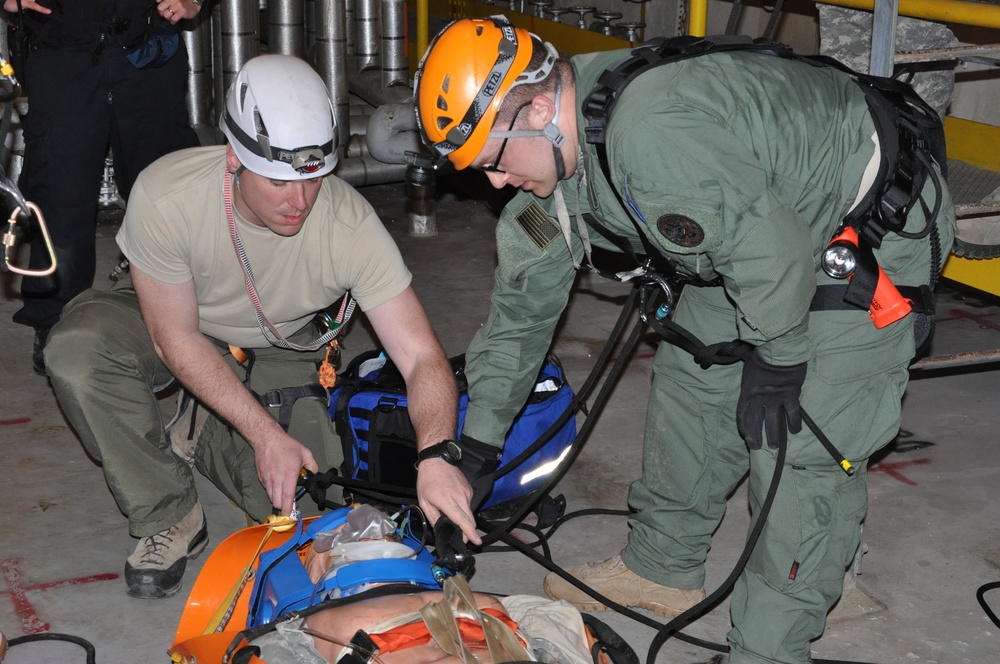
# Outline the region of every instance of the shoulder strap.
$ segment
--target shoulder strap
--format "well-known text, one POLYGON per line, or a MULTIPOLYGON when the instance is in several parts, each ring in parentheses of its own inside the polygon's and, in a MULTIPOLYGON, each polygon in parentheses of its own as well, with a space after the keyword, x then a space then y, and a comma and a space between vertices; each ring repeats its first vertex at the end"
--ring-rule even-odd
POLYGON ((797 57, 790 48, 781 44, 753 39, 740 35, 733 35, 699 37, 683 36, 666 39, 662 38, 650 40, 632 51, 631 56, 603 72, 594 88, 583 102, 582 111, 587 120, 586 139, 588 143, 600 146, 604 144, 606 127, 611 111, 621 92, 638 76, 655 67, 711 53, 741 50, 763 52, 784 57, 797 57))

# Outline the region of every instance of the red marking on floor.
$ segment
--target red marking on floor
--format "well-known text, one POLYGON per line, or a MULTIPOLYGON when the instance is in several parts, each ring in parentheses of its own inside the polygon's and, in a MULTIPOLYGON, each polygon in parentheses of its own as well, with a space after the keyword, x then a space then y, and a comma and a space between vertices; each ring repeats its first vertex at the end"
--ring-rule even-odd
POLYGON ((95 582, 117 579, 119 575, 114 573, 99 574, 41 583, 31 583, 25 584, 22 580, 19 559, 5 559, 2 564, 2 574, 7 586, 7 590, 0 590, 0 594, 7 593, 10 597, 21 624, 22 632, 26 634, 36 634, 49 631, 50 625, 42 620, 28 598, 27 592, 41 591, 60 586, 69 585, 78 585, 95 582))
POLYGON ((0 426, 6 425, 10 425, 23 424, 31 422, 31 418, 27 417, 23 417, 21 418, 17 418, 5 420, 0 420, 0 426))
POLYGON ((899 470, 910 465, 922 465, 932 462, 929 458, 916 459, 898 462, 882 462, 874 465, 869 468, 869 472, 883 472, 905 484, 917 486, 917 483, 904 476, 899 470))
POLYGON ((958 319, 969 320, 978 324, 983 327, 1000 331, 1000 323, 988 319, 995 317, 992 315, 979 315, 965 310, 951 309, 947 318, 939 318, 939 322, 946 320, 958 319))

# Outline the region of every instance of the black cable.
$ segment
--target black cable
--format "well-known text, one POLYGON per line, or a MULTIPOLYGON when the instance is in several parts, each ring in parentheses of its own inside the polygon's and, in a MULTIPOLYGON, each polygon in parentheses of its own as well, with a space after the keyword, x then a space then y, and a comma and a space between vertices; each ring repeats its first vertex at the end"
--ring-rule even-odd
MULTIPOLYGON (((935 203, 934 207, 930 213, 925 212, 925 226, 920 231, 908 232, 901 229, 895 231, 896 234, 906 239, 921 239, 927 236, 930 232, 932 228, 936 227, 936 222, 942 206, 942 187, 938 173, 934 169, 931 160, 924 152, 918 150, 914 152, 914 157, 919 160, 927 171, 929 178, 934 186, 935 192, 935 203)), ((918 197, 921 202, 923 197, 918 197)))
MULTIPOLYGON (((658 652, 667 639, 676 634, 690 621, 698 617, 707 609, 713 606, 731 590, 737 579, 742 573, 753 551, 765 524, 775 497, 783 471, 787 447, 787 429, 781 427, 774 472, 764 501, 754 521, 754 525, 737 562, 729 576, 713 593, 697 604, 674 618, 659 631, 651 643, 647 658, 647 664, 654 664, 658 652)), ((725 647, 727 653, 729 648, 725 647)))
POLYGON ((1000 588, 1000 582, 993 582, 981 586, 977 591, 976 596, 977 600, 986 614, 996 627, 1000 627, 1000 620, 990 607, 986 602, 984 596, 986 592, 995 589, 1000 588))
POLYGON ((27 643, 47 641, 62 641, 72 643, 80 646, 85 651, 87 664, 96 664, 96 652, 94 646, 84 638, 66 634, 54 633, 41 633, 39 634, 27 635, 8 640, 8 647, 10 648, 27 643))
MULTIPOLYGON (((552 559, 551 553, 548 542, 549 536, 537 527, 522 523, 513 527, 516 529, 523 530, 532 534, 537 538, 532 542, 524 542, 525 545, 533 549, 541 547, 542 551, 541 555, 548 560, 552 559)), ((481 549, 479 553, 491 553, 510 552, 516 550, 512 547, 508 546, 494 545, 481 549)))
MULTIPOLYGON (((546 559, 523 543, 506 533, 500 533, 500 539, 521 552, 550 571, 555 573, 564 579, 614 611, 639 623, 654 629, 663 628, 663 624, 640 613, 617 603, 588 587, 557 565, 546 559)), ((721 646, 678 632, 677 638, 698 647, 725 652, 721 646)))
MULTIPOLYGON (((594 408, 588 409, 585 400, 609 361, 610 354, 620 337, 629 318, 631 307, 638 294, 635 286, 626 299, 622 311, 590 373, 565 410, 534 443, 530 445, 515 458, 496 471, 495 481, 510 472, 544 446, 564 425, 569 418, 579 411, 584 412, 587 419, 591 418, 594 408)), ((573 448, 585 439, 579 432, 572 444, 573 448)), ((609 382, 610 377, 604 381, 609 382)), ((622 355, 626 354, 623 350, 622 355)))
POLYGON ((602 515, 613 516, 627 516, 632 512, 628 510, 612 509, 602 508, 590 508, 576 511, 566 514, 555 522, 546 533, 546 537, 551 537, 557 529, 570 520, 574 518, 586 516, 598 516, 602 515))
MULTIPOLYGON (((573 443, 569 452, 558 467, 535 492, 536 498, 528 501, 518 509, 500 527, 486 527, 494 525, 477 518, 486 533, 482 540, 484 546, 496 541, 501 533, 508 531, 513 524, 519 523, 549 489, 562 479, 582 450, 582 444, 573 443)), ((585 441, 596 422, 597 416, 610 395, 611 391, 624 368, 641 332, 643 324, 640 320, 635 326, 624 344, 618 358, 613 366, 594 401, 590 413, 578 432, 576 441, 585 441)))

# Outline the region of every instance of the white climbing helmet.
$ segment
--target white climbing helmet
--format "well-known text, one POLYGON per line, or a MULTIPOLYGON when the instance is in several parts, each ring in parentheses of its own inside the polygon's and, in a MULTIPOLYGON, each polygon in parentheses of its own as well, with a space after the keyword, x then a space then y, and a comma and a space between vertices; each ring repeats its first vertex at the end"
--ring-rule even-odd
POLYGON ((220 126, 241 163, 250 171, 268 178, 280 180, 310 179, 330 173, 337 163, 337 128, 329 93, 321 78, 305 61, 290 55, 270 54, 252 58, 240 69, 228 93, 220 121, 220 126))

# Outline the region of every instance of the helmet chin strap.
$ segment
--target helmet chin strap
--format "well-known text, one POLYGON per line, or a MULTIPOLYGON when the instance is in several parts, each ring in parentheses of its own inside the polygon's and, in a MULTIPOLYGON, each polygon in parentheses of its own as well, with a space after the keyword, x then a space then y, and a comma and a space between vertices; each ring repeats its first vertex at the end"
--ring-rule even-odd
POLYGON ((562 181, 566 175, 566 171, 565 162, 561 152, 561 147, 565 141, 565 137, 562 133, 557 124, 560 112, 562 87, 561 76, 556 79, 555 104, 555 113, 550 123, 545 127, 544 134, 552 143, 553 147, 553 152, 557 175, 557 182, 562 181), (554 129, 554 132, 549 132, 550 128, 554 129))
POLYGON ((555 110, 552 120, 540 130, 521 130, 491 131, 488 137, 493 139, 516 138, 525 138, 542 136, 552 143, 553 153, 557 174, 557 181, 563 180, 566 175, 565 161, 561 153, 561 148, 565 142, 565 137, 558 125, 561 106, 562 83, 560 78, 556 80, 555 98, 554 102, 555 110))

